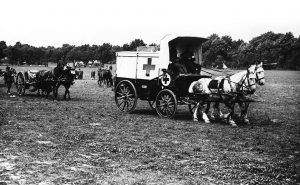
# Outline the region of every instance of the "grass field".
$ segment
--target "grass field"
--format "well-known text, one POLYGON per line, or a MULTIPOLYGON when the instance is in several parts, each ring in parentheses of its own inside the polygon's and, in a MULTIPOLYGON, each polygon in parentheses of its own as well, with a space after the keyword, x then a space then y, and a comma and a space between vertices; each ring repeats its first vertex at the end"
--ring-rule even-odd
MULTIPOLYGON (((187 106, 180 106, 174 119, 161 119, 150 108, 147 102, 139 101, 136 110, 130 114, 120 112, 114 102, 113 90, 97 87, 97 80, 90 80, 90 72, 96 68, 82 68, 84 75, 83 80, 77 80, 70 90, 72 100, 68 101, 48 99, 43 98, 27 91, 24 97, 11 97, 3 92, 7 91, 0 76, 0 181, 9 184, 138 184, 282 184, 300 184, 300 71, 265 71, 266 85, 258 87, 257 93, 262 102, 254 103, 250 105, 249 115, 252 125, 240 125, 235 128, 220 122, 208 124, 201 122, 193 122, 187 106)), ((60 99, 64 89, 59 89, 60 99)), ((29 69, 17 67, 17 71, 29 69)))

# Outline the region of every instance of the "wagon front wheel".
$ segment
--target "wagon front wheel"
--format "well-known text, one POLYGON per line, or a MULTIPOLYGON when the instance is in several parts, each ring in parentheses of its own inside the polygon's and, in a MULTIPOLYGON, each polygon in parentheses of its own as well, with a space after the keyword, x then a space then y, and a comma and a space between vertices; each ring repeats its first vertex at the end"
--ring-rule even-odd
POLYGON ((25 88, 26 90, 25 84, 25 80, 23 75, 22 74, 18 74, 17 79, 17 91, 18 95, 24 96, 23 95, 25 94, 25 88))
POLYGON ((159 92, 156 98, 155 104, 158 115, 164 118, 172 118, 174 117, 177 110, 177 100, 175 95, 171 90, 167 89, 163 89, 163 90, 159 92))
POLYGON ((131 112, 135 109, 137 102, 137 94, 136 89, 132 83, 133 82, 127 81, 129 80, 125 80, 118 83, 115 90, 115 101, 117 105, 118 108, 123 112, 131 112))

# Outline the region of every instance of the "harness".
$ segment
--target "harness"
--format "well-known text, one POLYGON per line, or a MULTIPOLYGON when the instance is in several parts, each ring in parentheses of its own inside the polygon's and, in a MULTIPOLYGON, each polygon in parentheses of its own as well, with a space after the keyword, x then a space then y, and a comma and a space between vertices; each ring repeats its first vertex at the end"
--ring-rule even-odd
POLYGON ((258 73, 263 72, 262 68, 261 70, 257 71, 256 72, 256 82, 260 81, 260 80, 264 79, 264 76, 260 78, 258 77, 258 73))
POLYGON ((212 90, 217 90, 219 94, 220 93, 224 92, 224 83, 225 79, 224 77, 221 81, 217 80, 211 80, 209 84, 208 85, 209 90, 212 92, 214 91, 212 90))
POLYGON ((220 81, 218 80, 211 80, 211 81, 208 86, 209 89, 212 93, 214 90, 218 90, 217 91, 220 96, 222 100, 223 99, 221 95, 226 92, 224 90, 224 86, 225 80, 227 80, 230 86, 231 92, 230 92, 233 96, 236 94, 243 94, 254 93, 252 89, 251 91, 251 87, 254 85, 256 85, 255 83, 251 84, 250 83, 250 78, 249 78, 251 74, 250 74, 248 70, 245 76, 244 76, 240 82, 235 82, 231 80, 231 75, 221 79, 220 81), (233 92, 233 88, 232 84, 237 84, 237 92, 233 92))

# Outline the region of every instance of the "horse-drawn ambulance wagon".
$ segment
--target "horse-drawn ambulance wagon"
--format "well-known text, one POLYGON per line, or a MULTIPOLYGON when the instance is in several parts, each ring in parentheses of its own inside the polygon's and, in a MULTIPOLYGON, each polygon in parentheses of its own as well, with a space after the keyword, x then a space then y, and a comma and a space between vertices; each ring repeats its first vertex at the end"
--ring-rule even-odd
POLYGON ((192 82, 202 78, 206 78, 211 76, 200 75, 202 60, 202 43, 206 41, 207 39, 199 37, 185 36, 167 35, 161 40, 160 47, 160 51, 151 50, 143 51, 123 51, 116 54, 117 61, 116 64, 117 66, 115 82, 115 100, 118 108, 124 112, 132 112, 136 107, 138 99, 148 101, 150 106, 162 117, 171 118, 175 115, 178 105, 190 105, 189 100, 191 100, 194 96, 188 92, 189 87, 192 82), (192 66, 189 71, 189 66, 183 66, 189 63, 192 66), (183 64, 182 60, 186 60, 183 64))

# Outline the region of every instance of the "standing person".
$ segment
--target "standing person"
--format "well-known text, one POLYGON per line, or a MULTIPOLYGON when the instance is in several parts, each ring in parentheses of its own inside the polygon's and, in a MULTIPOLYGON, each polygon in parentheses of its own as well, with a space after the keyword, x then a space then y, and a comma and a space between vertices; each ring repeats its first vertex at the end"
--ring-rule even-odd
POLYGON ((4 78, 5 84, 7 87, 7 94, 11 94, 11 91, 10 91, 12 84, 14 81, 13 73, 12 72, 10 67, 8 66, 7 65, 6 70, 4 74, 4 78))

